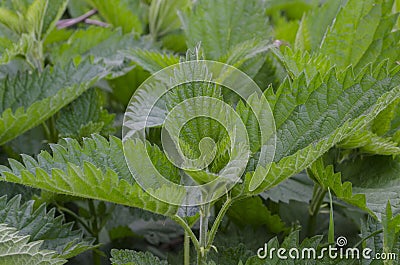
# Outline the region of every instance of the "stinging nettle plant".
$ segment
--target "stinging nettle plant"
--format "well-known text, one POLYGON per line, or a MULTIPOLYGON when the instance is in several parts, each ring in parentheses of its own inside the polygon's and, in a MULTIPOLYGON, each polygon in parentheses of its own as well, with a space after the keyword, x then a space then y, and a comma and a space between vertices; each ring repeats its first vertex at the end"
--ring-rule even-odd
MULTIPOLYGON (((333 208, 349 219, 360 218, 355 245, 360 248, 370 247, 376 253, 398 252, 400 243, 399 153, 400 133, 400 89, 398 3, 393 0, 303 1, 219 0, 179 1, 37 0, 6 1, 0 1, 0 124, 1 164, 0 231, 0 264, 58 264, 87 262, 84 251, 91 250, 93 264, 105 262, 104 251, 121 246, 112 244, 127 236, 135 237, 135 221, 157 224, 157 220, 173 220, 183 231, 176 232, 179 238, 183 237, 183 254, 166 256, 163 251, 152 249, 158 257, 148 252, 112 249, 110 260, 112 264, 272 264, 258 258, 250 240, 227 247, 221 243, 231 221, 244 231, 239 222, 244 219, 245 225, 267 227, 262 239, 271 247, 318 247, 333 243, 341 219, 333 218, 333 208), (173 204, 157 199, 139 185, 124 156, 139 162, 145 155, 164 178, 176 184, 204 184, 217 178, 235 155, 231 140, 231 133, 214 119, 198 117, 185 123, 176 139, 184 155, 193 160, 201 158, 205 150, 212 150, 212 159, 199 170, 182 169, 172 162, 160 141, 166 113, 177 110, 190 117, 190 108, 177 108, 183 102, 205 97, 228 104, 244 126, 248 139, 248 156, 238 181, 220 197, 199 205, 173 204), (148 77, 167 67, 180 63, 201 62, 211 60, 232 65, 248 75, 262 90, 262 95, 253 94, 245 101, 220 85, 201 82, 183 84, 166 93, 151 117, 155 122, 144 131, 143 138, 128 143, 129 153, 121 136, 122 117, 132 95, 148 77), (266 109, 272 113, 275 130, 274 157, 261 164, 262 150, 269 147, 261 135, 266 109), (89 10, 96 10, 95 20, 106 22, 92 26, 82 23, 56 30, 56 21, 80 16, 89 10), (282 214, 282 208, 291 208, 294 200, 305 207, 307 223, 293 224, 294 220, 282 214), (330 201, 329 229, 318 233, 317 222, 330 201), (111 242, 107 249, 99 248, 104 242, 111 242), (310 196, 300 194, 302 190, 310 190, 310 196)), ((152 105, 153 87, 146 87, 132 108, 152 105)), ((185 194, 173 187, 154 185, 157 194, 179 198, 185 194)), ((211 79, 211 70, 206 67, 176 74, 193 75, 203 70, 205 80, 211 79)), ((173 241, 160 231, 161 243, 173 241)), ((333 264, 331 260, 325 259, 312 264, 333 264)), ((200 102, 211 111, 210 102, 200 102)), ((274 259, 275 264, 287 264, 274 259)), ((389 260, 384 264, 398 264, 389 260)))

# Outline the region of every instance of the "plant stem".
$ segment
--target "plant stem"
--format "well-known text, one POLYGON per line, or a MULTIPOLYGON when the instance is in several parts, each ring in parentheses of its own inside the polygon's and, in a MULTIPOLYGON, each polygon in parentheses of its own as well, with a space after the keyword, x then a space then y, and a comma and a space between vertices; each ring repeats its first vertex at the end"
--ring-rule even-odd
POLYGON ((232 205, 233 201, 229 196, 226 201, 224 203, 218 214, 210 231, 209 237, 207 245, 207 252, 211 248, 215 238, 216 234, 223 219, 223 218, 230 207, 232 205))
POLYGON ((184 240, 184 265, 190 265, 190 236, 186 230, 185 229, 184 240))
POLYGON ((197 259, 197 265, 202 265, 206 264, 207 259, 208 233, 208 225, 210 210, 210 203, 207 203, 201 206, 200 207, 200 227, 199 236, 200 252, 198 252, 197 259))
POLYGON ((309 211, 310 216, 309 217, 308 227, 307 230, 308 236, 310 236, 314 235, 316 226, 316 222, 319 211, 325 197, 327 191, 322 187, 320 185, 316 184, 314 188, 313 197, 310 204, 309 211))
POLYGON ((171 217, 173 220, 181 226, 190 238, 191 239, 194 246, 197 252, 200 252, 200 247, 199 242, 195 235, 187 223, 179 216, 176 215, 171 217))

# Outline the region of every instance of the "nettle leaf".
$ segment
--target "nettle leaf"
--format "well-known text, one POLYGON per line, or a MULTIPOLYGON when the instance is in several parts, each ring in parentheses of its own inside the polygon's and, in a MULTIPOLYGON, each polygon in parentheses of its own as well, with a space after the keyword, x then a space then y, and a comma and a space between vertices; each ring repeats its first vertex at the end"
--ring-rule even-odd
MULTIPOLYGON (((317 76, 307 85, 306 78, 302 75, 291 82, 287 79, 277 91, 276 96, 270 90, 267 95, 270 99, 270 103, 274 114, 277 133, 277 142, 274 162, 268 174, 261 166, 254 174, 266 175, 262 189, 271 188, 292 175, 304 169, 335 145, 349 136, 368 125, 374 118, 397 98, 400 89, 397 85, 399 76, 397 68, 389 72, 386 63, 382 63, 379 67, 374 69, 366 68, 363 73, 353 77, 351 68, 343 72, 337 72, 333 70, 324 78, 317 76)), ((251 175, 247 175, 248 182, 251 175)))
POLYGON ((42 246, 42 241, 29 242, 29 236, 23 236, 19 235, 17 230, 13 228, 8 227, 4 224, 0 224, 0 264, 8 264, 23 265, 27 264, 38 265, 61 265, 66 263, 67 261, 63 259, 56 258, 56 253, 53 251, 44 250, 40 250, 41 244, 42 246))
POLYGON ((269 209, 264 205, 260 197, 256 196, 256 197, 247 198, 234 203, 227 213, 230 219, 236 223, 242 226, 250 225, 256 227, 265 225, 269 231, 275 233, 279 233, 287 230, 287 228, 283 222, 278 215, 273 215, 269 209))
POLYGON ((178 16, 178 10, 183 10, 185 11, 191 7, 192 3, 188 0, 156 0, 151 2, 149 10, 149 31, 155 41, 158 37, 162 37, 181 28, 181 22, 178 16))
POLYGON ((244 41, 254 40, 265 40, 269 38, 271 30, 268 23, 268 19, 265 15, 265 6, 263 1, 253 0, 248 1, 230 0, 220 0, 216 1, 208 0, 201 0, 196 3, 192 12, 183 16, 183 25, 187 37, 188 47, 195 47, 200 41, 208 59, 217 59, 226 55, 228 51, 244 41))
POLYGON ((117 250, 115 249, 111 250, 111 257, 112 255, 111 261, 113 265, 164 265, 168 265, 167 261, 161 260, 157 257, 156 257, 149 252, 144 253, 142 252, 137 252, 133 250, 117 250))
POLYGON ((48 35, 50 31, 54 29, 56 22, 60 19, 64 12, 68 4, 68 0, 36 0, 29 6, 25 14, 26 19, 25 23, 25 27, 29 32, 33 32, 36 36, 36 40, 43 40, 48 35))
POLYGON ((95 27, 90 27, 87 29, 83 29, 75 31, 68 40, 61 45, 53 49, 51 55, 52 60, 61 65, 67 65, 72 60, 88 60, 89 57, 93 57, 95 63, 101 62, 104 64, 114 67, 112 74, 112 77, 116 77, 124 74, 130 71, 133 67, 130 62, 129 63, 121 52, 136 46, 142 47, 143 45, 137 40, 133 34, 123 34, 121 30, 119 29, 114 30, 109 28, 95 27))
POLYGON ((27 71, 13 77, 9 77, 0 81, 0 112, 2 112, 0 119, 0 144, 3 144, 43 122, 76 98, 98 80, 106 75, 110 72, 100 64, 94 65, 87 61, 77 66, 70 64, 64 68, 58 67, 48 67, 41 73, 36 71, 32 73, 27 71))
POLYGON ((143 26, 139 16, 140 12, 139 5, 140 1, 136 0, 131 1, 125 0, 117 0, 113 1, 103 0, 87 0, 90 5, 98 10, 100 15, 109 23, 116 27, 121 27, 124 33, 133 32, 140 36, 143 31, 143 26))
POLYGON ((61 110, 56 121, 56 127, 61 137, 74 137, 78 139, 89 136, 94 133, 100 133, 104 135, 112 134, 114 128, 112 127, 115 115, 107 113, 109 112, 103 109, 102 105, 102 101, 98 92, 94 89, 90 89, 82 94, 79 98, 66 107, 61 110))
POLYGON ((296 36, 295 45, 295 49, 306 51, 315 50, 319 48, 327 29, 332 23, 337 14, 343 1, 339 0, 337 1, 328 1, 323 4, 320 8, 311 10, 310 12, 303 16, 296 36))
MULTIPOLYGON (((398 45, 400 38, 400 32, 395 30, 398 14, 393 14, 392 9, 394 1, 390 0, 375 1, 371 0, 365 1, 349 0, 342 6, 342 1, 327 1, 318 9, 306 14, 302 21, 297 34, 296 45, 296 51, 311 52, 313 57, 323 56, 329 58, 331 65, 335 65, 338 69, 342 70, 352 65, 356 73, 359 73, 367 64, 371 63, 375 65, 388 58, 391 66, 400 55, 398 45)), ((326 69, 318 70, 318 61, 309 60, 319 72, 324 74, 326 69)), ((303 65, 303 69, 313 67, 311 66, 303 65)), ((295 58, 291 58, 296 60, 302 58, 298 56, 295 58)))
POLYGON ((5 224, 18 230, 18 235, 23 236, 29 236, 29 242, 42 241, 40 248, 42 250, 49 250, 56 251, 59 258, 69 258, 77 255, 85 251, 94 247, 93 245, 94 239, 83 239, 83 232, 78 230, 72 230, 73 223, 64 223, 63 215, 55 217, 55 209, 47 211, 44 203, 35 210, 34 209, 34 201, 29 201, 21 205, 21 196, 17 196, 7 201, 7 196, 0 197, 0 223, 5 224))
MULTIPOLYGON (((167 216, 173 215, 178 211, 177 207, 155 199, 135 183, 126 163, 121 140, 111 136, 109 141, 98 135, 93 135, 92 138, 84 138, 82 146, 74 139, 65 139, 59 144, 51 144, 52 155, 45 151, 41 152, 36 159, 22 154, 23 164, 13 160, 9 160, 10 168, 2 166, 0 170, 5 181, 17 183, 57 193, 106 201, 142 209, 167 216)), ((162 187, 156 192, 180 195, 167 187, 162 187)))
POLYGON ((400 154, 400 148, 398 147, 398 143, 394 142, 391 137, 381 137, 368 130, 360 130, 343 141, 338 144, 338 147, 342 148, 351 149, 359 149, 360 152, 371 154, 384 155, 395 155, 400 154))
POLYGON ((343 68, 352 65, 358 70, 362 69, 367 63, 379 61, 390 58, 392 64, 395 57, 398 58, 398 50, 396 46, 400 37, 399 32, 393 31, 398 16, 391 13, 394 0, 387 0, 378 2, 371 0, 364 1, 350 0, 338 13, 332 26, 328 29, 321 45, 321 53, 327 54, 338 67, 343 68), (392 47, 388 46, 392 43, 392 47))
POLYGON ((326 190, 330 189, 336 196, 339 199, 353 205, 374 215, 374 214, 371 210, 367 208, 366 201, 366 196, 363 194, 353 194, 351 182, 346 182, 342 183, 341 174, 339 173, 335 173, 332 165, 327 166, 325 167, 323 160, 321 158, 312 164, 309 171, 312 175, 312 176, 321 187, 326 190))
POLYGON ((378 218, 384 213, 388 200, 390 200, 394 216, 400 213, 400 197, 398 191, 400 187, 400 163, 399 159, 388 156, 360 156, 351 160, 347 160, 336 166, 336 170, 341 172, 343 179, 352 183, 354 193, 358 193, 365 194, 366 197, 367 207, 373 211, 378 218))
POLYGON ((144 69, 153 74, 169 66, 176 64, 180 62, 180 57, 172 54, 164 53, 160 52, 156 50, 148 50, 137 48, 122 52, 126 58, 131 60, 144 69))

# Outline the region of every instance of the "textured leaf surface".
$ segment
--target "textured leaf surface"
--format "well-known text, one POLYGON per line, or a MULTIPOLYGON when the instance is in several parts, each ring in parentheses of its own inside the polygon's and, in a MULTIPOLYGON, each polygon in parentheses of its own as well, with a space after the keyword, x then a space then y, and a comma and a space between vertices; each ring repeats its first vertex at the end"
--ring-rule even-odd
POLYGON ((394 216, 400 213, 400 198, 399 194, 400 182, 400 163, 398 158, 394 158, 387 156, 379 156, 365 157, 361 156, 356 159, 346 161, 338 166, 338 171, 342 172, 342 179, 352 182, 354 193, 361 193, 365 194, 367 201, 367 206, 379 217, 384 213, 388 200, 390 200, 394 216))
POLYGON ((66 260, 55 258, 55 252, 50 251, 46 250, 40 250, 41 243, 43 242, 39 241, 29 242, 29 236, 22 236, 18 235, 18 231, 16 229, 8 227, 4 224, 0 224, 0 264, 9 265, 7 264, 23 265, 27 264, 38 265, 61 265, 66 263, 66 260))
POLYGON ((112 124, 114 120, 114 115, 110 114, 105 110, 103 108, 100 96, 95 89, 91 89, 82 94, 79 98, 66 107, 61 110, 56 122, 56 127, 58 130, 61 137, 75 137, 79 139, 83 137, 88 137, 94 133, 101 133, 105 135, 112 134, 113 130, 112 124))
POLYGON ((18 230, 18 235, 23 236, 29 236, 29 241, 43 241, 39 249, 56 251, 59 257, 68 258, 75 256, 86 250, 93 248, 92 244, 94 240, 88 239, 83 239, 83 231, 72 230, 72 223, 65 224, 62 216, 55 217, 55 209, 48 211, 43 203, 38 209, 34 210, 33 207, 34 201, 29 201, 21 205, 21 196, 17 196, 7 201, 7 196, 0 197, 0 223, 5 224, 18 230))
MULTIPOLYGON (((383 63, 373 71, 368 69, 357 77, 353 77, 350 69, 337 75, 334 71, 322 80, 318 76, 308 85, 303 75, 291 83, 287 81, 280 87, 275 95, 269 95, 274 114, 277 131, 277 146, 275 156, 275 160, 264 182, 265 187, 271 187, 305 168, 336 144, 367 125, 382 111, 395 100, 399 92, 397 70, 389 72, 383 63)), ((267 174, 263 169, 259 167, 257 174, 267 174)))
POLYGON ((353 194, 352 188, 352 184, 349 182, 342 183, 341 177, 341 173, 335 173, 332 165, 325 167, 324 163, 322 159, 318 159, 310 168, 313 176, 321 186, 326 190, 330 189, 339 199, 358 207, 361 209, 373 214, 372 211, 367 208, 366 202, 366 198, 364 194, 353 194))
POLYGON ((172 54, 162 53, 155 50, 135 49, 131 49, 123 52, 124 56, 131 60, 146 70, 153 74, 161 70, 166 67, 179 63, 179 57, 172 54))
POLYGON ((113 1, 103 0, 87 0, 93 7, 97 9, 102 17, 109 23, 116 27, 121 27, 124 33, 134 32, 139 35, 143 32, 142 24, 139 18, 138 13, 140 13, 140 1, 136 0, 130 0, 132 1, 124 0, 117 0, 113 1))
POLYGON ((244 41, 255 39, 259 39, 264 40, 269 38, 270 34, 268 20, 265 16, 265 7, 263 1, 252 0, 248 1, 228 0, 220 0, 216 1, 208 0, 200 0, 193 8, 193 12, 188 14, 183 23, 187 37, 188 47, 195 47, 200 41, 205 52, 207 59, 217 59, 223 56, 232 48, 244 41))
POLYGON ((0 144, 3 144, 19 135, 43 122, 76 98, 87 89, 96 81, 108 74, 108 70, 99 64, 94 65, 88 62, 85 62, 76 67, 72 63, 64 68, 57 67, 51 68, 47 68, 43 73, 33 72, 35 73, 25 72, 13 77, 6 78, 0 81, 0 112, 2 112, 0 119, 0 144))
MULTIPOLYGON (((177 212, 177 207, 165 203, 157 200, 152 197, 139 186, 133 179, 126 164, 123 150, 121 140, 112 136, 109 141, 99 135, 95 135, 91 138, 85 138, 82 146, 75 140, 67 139, 61 144, 57 144, 51 145, 52 155, 45 151, 38 155, 37 160, 23 154, 23 164, 14 160, 10 160, 10 168, 2 166, 1 170, 4 180, 42 189, 57 193, 101 200, 143 209, 164 215, 170 216, 177 212)), ((158 191, 167 194, 173 191, 163 187, 158 191)))

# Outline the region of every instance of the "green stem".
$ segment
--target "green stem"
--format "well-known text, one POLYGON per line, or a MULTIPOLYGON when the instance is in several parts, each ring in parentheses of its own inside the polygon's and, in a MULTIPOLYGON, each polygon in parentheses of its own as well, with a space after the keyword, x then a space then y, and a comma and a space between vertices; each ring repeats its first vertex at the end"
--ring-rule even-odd
POLYGON ((78 222, 83 226, 88 233, 93 234, 93 233, 90 228, 79 216, 69 209, 65 207, 61 206, 57 204, 56 205, 57 208, 60 212, 65 213, 66 213, 72 216, 78 222))
POLYGON ((186 230, 185 229, 184 240, 184 265, 190 265, 190 236, 186 230))
POLYGON ((370 238, 375 236, 383 232, 383 229, 382 229, 375 231, 366 237, 361 239, 361 240, 354 245, 354 248, 356 248, 362 244, 362 243, 370 238))
POLYGON ((198 240, 193 232, 187 223, 179 216, 176 215, 171 217, 172 219, 173 220, 181 226, 190 238, 197 252, 200 252, 200 245, 198 240))
POLYGON ((309 236, 310 236, 314 235, 316 226, 317 217, 321 206, 325 197, 327 191, 322 187, 320 185, 316 184, 314 188, 313 197, 310 204, 309 211, 309 219, 307 231, 309 236))
POLYGON ((200 252, 198 252, 197 259, 197 265, 202 265, 206 264, 207 259, 208 233, 208 226, 210 210, 210 203, 207 203, 201 206, 200 207, 200 227, 199 236, 200 252))
POLYGON ((229 197, 228 197, 226 201, 224 203, 218 214, 210 231, 209 237, 206 250, 208 251, 211 248, 215 238, 216 234, 223 219, 223 218, 230 207, 234 201, 229 197))

